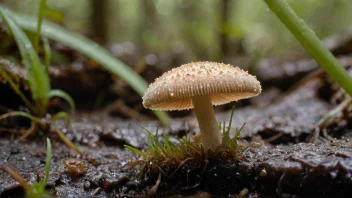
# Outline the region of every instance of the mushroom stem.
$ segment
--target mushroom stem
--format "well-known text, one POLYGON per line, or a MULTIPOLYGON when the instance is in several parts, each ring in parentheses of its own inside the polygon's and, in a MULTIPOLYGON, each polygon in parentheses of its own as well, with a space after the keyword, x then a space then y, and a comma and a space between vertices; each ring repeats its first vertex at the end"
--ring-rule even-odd
POLYGON ((206 152, 210 149, 210 150, 214 150, 218 148, 221 144, 221 139, 219 131, 218 124, 215 117, 215 114, 211 100, 211 96, 209 95, 204 95, 200 96, 196 96, 192 97, 192 100, 199 125, 201 134, 201 139, 203 147, 206 152))

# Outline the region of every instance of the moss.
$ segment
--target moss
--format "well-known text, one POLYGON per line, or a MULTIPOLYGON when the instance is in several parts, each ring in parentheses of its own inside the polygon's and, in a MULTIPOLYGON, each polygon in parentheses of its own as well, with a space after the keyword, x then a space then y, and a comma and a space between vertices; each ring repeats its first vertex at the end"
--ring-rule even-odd
POLYGON ((210 160, 214 161, 215 159, 218 163, 227 164, 231 164, 237 161, 240 161, 244 159, 243 152, 247 147, 237 142, 241 131, 244 128, 245 124, 239 129, 235 129, 234 137, 230 137, 232 118, 233 118, 234 108, 231 115, 229 126, 226 127, 224 123, 218 127, 222 130, 222 144, 216 150, 205 152, 197 135, 192 138, 189 136, 181 139, 175 137, 176 141, 171 141, 169 136, 164 133, 161 141, 156 133, 154 136, 150 131, 145 129, 147 137, 149 142, 147 147, 144 152, 126 144, 125 147, 140 156, 139 159, 130 161, 129 165, 133 168, 140 164, 140 170, 139 175, 141 178, 146 177, 154 177, 160 174, 164 176, 171 177, 179 170, 181 170, 187 167, 187 169, 205 169, 210 160))

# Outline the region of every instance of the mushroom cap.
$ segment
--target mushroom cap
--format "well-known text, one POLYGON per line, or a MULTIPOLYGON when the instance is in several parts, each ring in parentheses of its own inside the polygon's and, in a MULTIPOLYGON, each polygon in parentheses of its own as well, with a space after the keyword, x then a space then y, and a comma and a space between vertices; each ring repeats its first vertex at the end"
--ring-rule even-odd
POLYGON ((213 105, 219 105, 258 95, 261 91, 261 86, 256 77, 241 69, 227 64, 212 62, 195 62, 193 63, 185 64, 179 67, 173 69, 165 73, 154 81, 149 87, 143 97, 143 103, 144 107, 156 110, 182 110, 194 108, 192 100, 192 96, 211 95, 211 100, 213 105))

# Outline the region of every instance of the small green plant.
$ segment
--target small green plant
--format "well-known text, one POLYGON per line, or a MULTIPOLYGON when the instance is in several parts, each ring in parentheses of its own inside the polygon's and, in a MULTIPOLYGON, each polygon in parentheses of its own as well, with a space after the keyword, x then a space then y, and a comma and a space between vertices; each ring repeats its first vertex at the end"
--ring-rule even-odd
POLYGON ((22 186, 26 193, 26 197, 29 198, 39 198, 50 194, 45 189, 49 176, 50 169, 52 156, 52 152, 51 143, 49 138, 47 138, 47 146, 46 161, 45 166, 44 179, 40 182, 29 185, 26 180, 21 177, 17 172, 8 165, 7 164, 3 164, 2 168, 22 186))
MULTIPOLYGON (((103 47, 83 36, 76 33, 71 32, 62 27, 61 27, 56 24, 46 21, 41 24, 41 35, 51 39, 55 40, 72 48, 80 52, 90 58, 101 64, 104 68, 117 76, 128 83, 138 94, 143 95, 147 89, 148 85, 142 77, 140 76, 128 66, 119 60, 103 47)), ((13 12, 7 11, 8 13, 14 20, 19 26, 25 30, 32 32, 37 32, 38 20, 35 20, 33 17, 17 14, 13 12)), ((165 126, 168 122, 168 118, 165 112, 158 111, 154 111, 154 113, 165 126)), ((0 10, 5 11, 5 9, 0 6, 0 10)))
MULTIPOLYGON (((10 85, 14 91, 14 92, 18 94, 32 113, 28 113, 19 111, 14 111, 0 115, 0 120, 12 116, 21 116, 32 120, 32 126, 26 133, 21 136, 21 139, 24 139, 34 132, 37 128, 45 130, 47 125, 47 121, 44 121, 49 105, 49 100, 54 97, 60 97, 67 101, 73 113, 75 109, 75 105, 73 99, 65 92, 61 90, 52 90, 50 86, 50 82, 48 74, 48 67, 50 64, 50 48, 48 42, 44 40, 45 62, 45 67, 41 63, 39 57, 33 46, 38 46, 39 39, 38 39, 40 32, 41 21, 43 17, 40 15, 38 18, 38 30, 34 38, 34 43, 32 43, 22 29, 17 25, 9 14, 7 10, 0 9, 0 14, 3 20, 7 25, 14 37, 21 55, 23 65, 25 66, 27 73, 27 80, 31 93, 33 104, 24 95, 20 90, 14 80, 16 76, 9 74, 0 66, 0 74, 10 85)), ((79 151, 57 128, 56 131, 61 139, 70 147, 75 151, 79 151)), ((52 122, 59 118, 65 118, 69 119, 67 112, 60 112, 50 117, 50 121, 52 122)), ((45 8, 42 3, 40 7, 40 13, 42 13, 45 8)), ((84 152, 77 152, 81 154, 84 152)), ((45 3, 45 0, 41 1, 45 3)))
POLYGON ((243 125, 240 129, 236 129, 234 137, 230 138, 231 127, 234 110, 233 108, 231 115, 229 125, 226 127, 224 122, 223 127, 222 126, 223 132, 222 144, 217 150, 211 150, 207 153, 205 153, 200 142, 195 137, 193 142, 189 135, 185 138, 176 138, 176 142, 171 141, 169 137, 165 134, 163 134, 163 138, 160 142, 158 135, 154 135, 149 131, 145 129, 149 144, 144 152, 136 148, 126 145, 125 148, 140 156, 140 158, 130 162, 130 166, 133 167, 140 165, 140 176, 156 175, 160 174, 164 176, 171 176, 179 170, 186 166, 194 168, 205 168, 208 160, 211 159, 217 160, 224 163, 231 163, 242 160, 245 157, 241 154, 245 150, 245 146, 238 144, 238 139, 241 131, 245 125, 243 125))
MULTIPOLYGON (((49 100, 53 97, 57 96, 62 98, 66 100, 70 106, 72 111, 74 111, 75 107, 73 99, 66 93, 60 90, 51 90, 50 86, 50 82, 46 67, 50 64, 50 58, 46 58, 46 66, 44 67, 41 63, 37 53, 33 46, 37 46, 39 41, 36 38, 33 45, 30 41, 26 35, 18 26, 13 20, 6 10, 0 10, 0 13, 4 21, 8 26, 14 37, 17 43, 22 58, 22 62, 26 69, 27 73, 27 79, 30 89, 34 103, 30 105, 29 100, 23 99, 32 112, 39 117, 42 117, 46 114, 49 100)), ((8 75, 2 68, 0 71, 2 76, 9 81, 13 89, 16 89, 16 93, 19 93, 22 99, 24 96, 19 89, 15 87, 15 83, 12 82, 11 75, 8 75)), ((51 48, 46 47, 47 57, 51 48)), ((38 31, 34 38, 39 36, 40 31, 38 31)), ((43 17, 39 17, 38 20, 41 21, 43 17)), ((41 22, 38 22, 38 26, 40 26, 41 22)), ((40 9, 43 9, 42 5, 40 9)))

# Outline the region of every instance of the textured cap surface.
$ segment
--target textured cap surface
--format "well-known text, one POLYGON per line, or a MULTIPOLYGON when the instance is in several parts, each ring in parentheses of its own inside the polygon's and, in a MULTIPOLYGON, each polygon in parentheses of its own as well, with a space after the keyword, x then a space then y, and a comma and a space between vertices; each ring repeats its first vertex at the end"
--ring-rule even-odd
POLYGON ((173 69, 165 73, 151 84, 143 97, 143 103, 144 107, 156 110, 181 110, 193 108, 192 96, 211 95, 212 105, 219 105, 258 95, 261 91, 261 87, 260 83, 256 78, 240 68, 221 63, 209 62, 197 62, 193 63, 189 63, 173 69))

